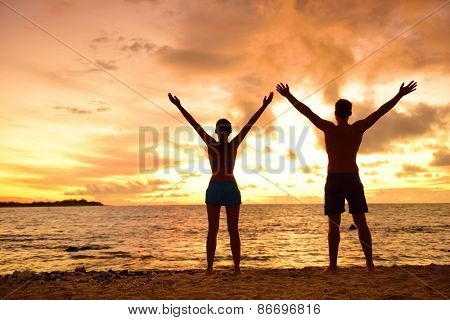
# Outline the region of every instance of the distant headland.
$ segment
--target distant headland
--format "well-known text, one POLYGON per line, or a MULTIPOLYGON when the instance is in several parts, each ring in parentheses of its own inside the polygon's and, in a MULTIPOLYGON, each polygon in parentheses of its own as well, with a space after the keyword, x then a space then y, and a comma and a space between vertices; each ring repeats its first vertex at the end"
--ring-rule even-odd
POLYGON ((69 200, 65 200, 52 202, 35 202, 29 203, 7 202, 0 202, 0 207, 49 207, 72 206, 102 206, 104 205, 100 202, 90 201, 83 199, 80 200, 70 199, 69 200))

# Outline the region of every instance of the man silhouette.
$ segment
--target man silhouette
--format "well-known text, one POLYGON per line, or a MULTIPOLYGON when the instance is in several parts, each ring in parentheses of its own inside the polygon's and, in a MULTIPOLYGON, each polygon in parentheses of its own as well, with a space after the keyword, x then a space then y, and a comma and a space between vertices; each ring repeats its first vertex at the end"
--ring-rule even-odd
POLYGON ((337 261, 340 238, 340 231, 341 213, 345 212, 345 199, 348 203, 349 210, 357 227, 360 241, 365 257, 368 271, 372 273, 375 269, 372 257, 372 239, 365 215, 368 211, 363 186, 359 177, 356 159, 364 132, 377 122, 380 118, 392 109, 400 100, 404 96, 416 90, 417 82, 411 81, 406 87, 403 82, 397 95, 383 105, 377 110, 364 119, 357 121, 352 124, 347 123, 352 113, 352 105, 350 101, 343 99, 338 100, 335 105, 335 114, 337 125, 330 121, 324 120, 317 115, 307 106, 295 98, 289 91, 289 85, 281 83, 277 85, 277 91, 289 100, 294 107, 305 116, 319 129, 324 132, 326 149, 328 156, 328 173, 325 188, 325 202, 324 209, 329 221, 328 241, 329 247, 329 264, 326 273, 337 273, 337 261))

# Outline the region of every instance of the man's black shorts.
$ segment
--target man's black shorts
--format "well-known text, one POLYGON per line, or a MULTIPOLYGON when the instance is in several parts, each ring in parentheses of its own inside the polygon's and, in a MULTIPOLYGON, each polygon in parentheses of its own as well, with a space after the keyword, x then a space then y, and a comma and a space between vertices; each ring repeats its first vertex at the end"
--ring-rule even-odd
POLYGON ((325 215, 335 215, 345 212, 345 200, 346 198, 349 205, 349 213, 354 214, 359 214, 368 212, 368 208, 364 193, 364 188, 359 176, 358 172, 350 172, 348 173, 328 173, 325 188, 325 203, 324 207, 325 211, 325 215))

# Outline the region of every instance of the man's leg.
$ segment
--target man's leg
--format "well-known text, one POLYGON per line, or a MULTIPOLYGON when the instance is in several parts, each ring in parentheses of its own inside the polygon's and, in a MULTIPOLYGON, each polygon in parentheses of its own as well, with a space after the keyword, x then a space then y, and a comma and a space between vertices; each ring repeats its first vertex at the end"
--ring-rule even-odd
POLYGON ((373 272, 375 269, 373 261, 372 252, 372 240, 371 233, 367 224, 366 218, 364 213, 360 214, 352 214, 355 223, 358 229, 358 233, 360 242, 366 259, 366 264, 369 272, 373 272))
POLYGON ((207 250, 207 261, 208 265, 207 267, 206 274, 213 274, 213 266, 215 255, 217 239, 217 234, 219 229, 220 211, 221 205, 213 205, 207 204, 208 222, 208 231, 206 248, 207 250))
POLYGON ((228 230, 230 238, 230 244, 234 262, 234 268, 235 274, 241 274, 240 266, 241 252, 241 245, 239 231, 238 227, 240 204, 236 205, 227 205, 226 208, 227 218, 227 222, 228 230))
POLYGON ((340 240, 340 229, 341 217, 340 213, 335 215, 328 215, 329 225, 328 235, 329 255, 329 266, 326 270, 326 272, 331 273, 337 273, 337 262, 338 252, 340 240))

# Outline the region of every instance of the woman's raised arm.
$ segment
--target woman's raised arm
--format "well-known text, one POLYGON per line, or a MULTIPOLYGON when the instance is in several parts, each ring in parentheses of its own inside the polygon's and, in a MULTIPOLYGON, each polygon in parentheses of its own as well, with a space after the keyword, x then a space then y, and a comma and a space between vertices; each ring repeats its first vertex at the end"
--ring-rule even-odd
POLYGON ((208 145, 214 142, 216 141, 209 135, 206 132, 201 126, 184 108, 181 104, 180 100, 175 96, 174 95, 173 97, 171 93, 168 94, 169 99, 180 111, 184 117, 197 132, 206 144, 208 145))

